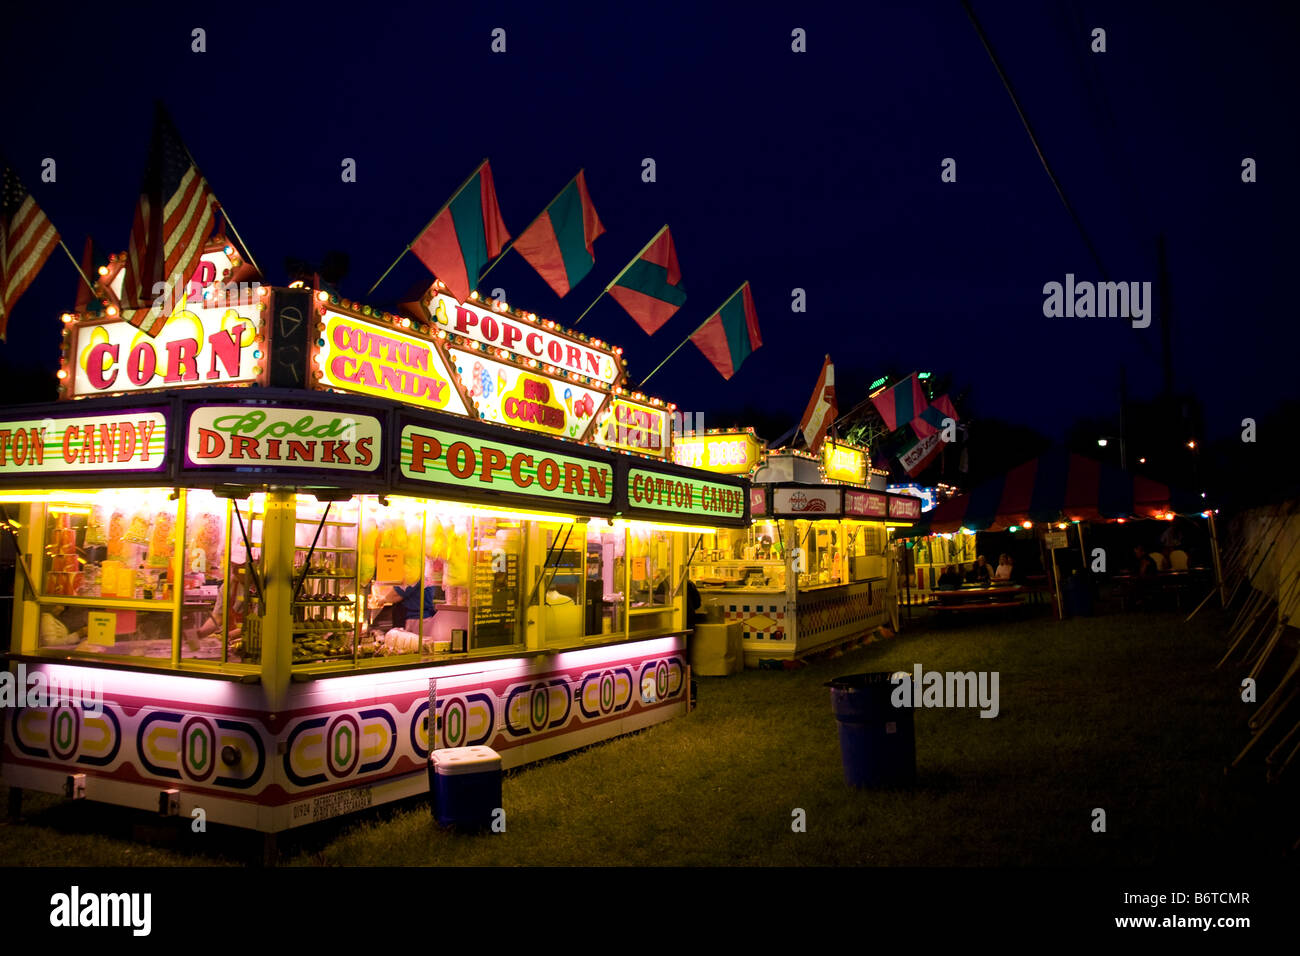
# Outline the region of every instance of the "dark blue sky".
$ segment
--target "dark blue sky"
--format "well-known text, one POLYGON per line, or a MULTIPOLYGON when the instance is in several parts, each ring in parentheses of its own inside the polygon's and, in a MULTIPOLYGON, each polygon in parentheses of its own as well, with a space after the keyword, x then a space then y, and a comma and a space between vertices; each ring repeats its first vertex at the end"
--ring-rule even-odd
MULTIPOLYGON (((689 301, 650 339, 607 297, 579 328, 623 346, 637 382, 747 278, 752 282, 765 344, 728 384, 688 345, 653 379, 649 390, 694 411, 736 407, 747 400, 797 421, 827 351, 841 369, 930 368, 971 386, 971 410, 1060 434, 1077 416, 1113 414, 1121 361, 1137 398, 1161 388, 1160 329, 1133 330, 1124 320, 1049 320, 1042 315, 1044 282, 1101 278, 1050 183, 971 24, 956 0, 831 10, 800 3, 696 10, 693 4, 569 7, 552 4, 374 5, 215 7, 194 15, 162 4, 94 6, 81 15, 55 4, 27 4, 5 30, 3 67, 9 87, 1 144, 78 258, 87 231, 106 247, 125 248, 148 145, 153 97, 163 97, 202 169, 272 283, 283 283, 285 256, 315 260, 334 247, 352 256, 343 294, 359 298, 484 155, 490 157, 507 226, 517 235, 581 165, 607 232, 596 244, 596 269, 561 301, 514 252, 483 283, 504 288, 511 303, 569 325, 664 221, 672 225, 689 301), (808 314, 791 315, 791 288, 807 290, 808 314), (58 183, 40 183, 40 161, 57 159, 58 183), (189 51, 194 26, 207 29, 207 53, 189 51), (340 182, 342 158, 357 160, 358 182, 340 182), (792 28, 806 29, 808 53, 791 53, 792 28), (507 30, 507 53, 490 52, 492 28, 507 30), (939 181, 944 157, 957 159, 957 183, 939 181), (656 159, 658 182, 641 182, 642 158, 656 159)), ((1177 384, 1202 395, 1212 437, 1294 395, 1297 308, 1290 292, 1297 250, 1296 11, 1293 4, 972 3, 1113 279, 1156 282, 1155 234, 1168 236, 1177 384), (1239 169, 1243 156, 1257 159, 1259 182, 1243 185, 1239 169), (1089 53, 1091 28, 1107 30, 1107 53, 1089 53)), ((76 275, 59 252, 15 310, 6 352, 55 367, 61 311, 71 306, 76 275)), ((427 272, 410 256, 372 298, 392 299, 427 272)))

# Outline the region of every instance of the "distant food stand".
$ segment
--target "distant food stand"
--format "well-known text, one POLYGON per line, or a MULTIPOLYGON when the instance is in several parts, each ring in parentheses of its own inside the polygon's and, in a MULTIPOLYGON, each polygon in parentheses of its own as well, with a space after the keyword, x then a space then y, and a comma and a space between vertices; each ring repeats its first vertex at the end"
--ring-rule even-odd
POLYGON ((57 686, 97 686, 103 710, 65 703, 6 711, 2 771, 8 785, 185 815, 202 806, 209 820, 272 833, 427 790, 425 760, 433 747, 488 744, 508 768, 670 719, 688 707, 684 578, 689 534, 748 526, 748 481, 671 463, 671 405, 625 390, 622 351, 497 302, 456 302, 435 289, 424 316, 397 316, 314 289, 261 287, 231 302, 197 294, 177 307, 155 340, 111 310, 66 317, 61 403, 6 409, 0 424, 0 508, 16 535, 20 568, 8 662, 57 686))
POLYGON ((742 622, 746 666, 759 666, 762 661, 788 661, 849 641, 897 617, 897 583, 890 544, 890 527, 909 525, 920 513, 920 499, 871 489, 866 449, 827 441, 820 456, 798 451, 766 451, 747 433, 719 433, 678 439, 679 453, 701 446, 705 468, 712 459, 716 467, 745 468, 752 478, 749 528, 720 530, 704 536, 690 566, 690 576, 700 590, 702 605, 727 620, 742 622))

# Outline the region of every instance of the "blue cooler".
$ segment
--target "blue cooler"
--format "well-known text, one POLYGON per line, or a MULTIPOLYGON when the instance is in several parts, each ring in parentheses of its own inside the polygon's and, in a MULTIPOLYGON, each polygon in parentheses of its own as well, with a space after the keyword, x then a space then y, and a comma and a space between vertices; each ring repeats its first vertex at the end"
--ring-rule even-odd
POLYGON ((484 746, 437 749, 430 754, 428 767, 433 813, 439 824, 446 826, 487 827, 492 823, 494 811, 502 806, 502 764, 500 755, 491 748, 484 746))

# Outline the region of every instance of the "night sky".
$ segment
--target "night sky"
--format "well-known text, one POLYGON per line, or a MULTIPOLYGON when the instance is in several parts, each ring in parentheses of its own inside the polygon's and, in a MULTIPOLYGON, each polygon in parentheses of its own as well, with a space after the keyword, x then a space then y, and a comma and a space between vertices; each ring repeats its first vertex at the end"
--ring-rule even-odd
MULTIPOLYGON (((653 338, 606 296, 578 328, 624 347, 636 383, 746 279, 752 281, 764 344, 727 383, 688 345, 652 381, 647 391, 706 414, 750 402, 796 423, 828 351, 843 375, 928 368, 970 388, 970 412, 1025 423, 1057 437, 1077 418, 1115 413, 1121 362, 1134 398, 1153 397, 1162 386, 1159 323, 1138 331, 1121 319, 1045 319, 1043 283, 1101 278, 958 1, 823 9, 800 3, 699 10, 696 5, 414 4, 400 9, 363 4, 216 6, 188 14, 177 5, 95 5, 78 14, 57 4, 27 4, 6 15, 3 66, 8 86, 0 144, 78 258, 87 232, 108 251, 125 249, 149 140, 153 98, 162 97, 201 168, 271 283, 285 284, 285 257, 318 261, 333 248, 352 257, 342 294, 358 299, 484 156, 490 157, 506 225, 516 236, 581 166, 607 233, 595 243, 596 268, 562 301, 513 251, 481 286, 505 288, 509 303, 569 325, 662 224, 671 224, 689 300, 653 338), (808 313, 791 314, 792 288, 806 289, 808 313), (57 159, 57 183, 40 182, 42 158, 57 159), (192 28, 207 30, 207 53, 190 52, 192 28), (957 160, 957 183, 940 182, 943 158, 957 160), (506 29, 507 52, 490 52, 492 28, 506 29), (357 160, 357 183, 340 181, 344 157, 357 160), (641 182, 643 158, 657 161, 657 183, 641 182), (806 30, 807 53, 791 52, 793 28, 806 30)), ((1156 234, 1168 236, 1176 388, 1199 392, 1213 438, 1295 394, 1297 209, 1296 4, 998 3, 972 3, 1112 279, 1156 282, 1156 234), (1089 52, 1092 28, 1105 28, 1107 53, 1089 52), (1256 159, 1258 182, 1241 182, 1242 158, 1256 159)), ((61 312, 72 306, 77 278, 59 251, 13 312, 5 358, 56 368, 61 312)), ((429 273, 410 255, 367 302, 390 303, 429 273)))

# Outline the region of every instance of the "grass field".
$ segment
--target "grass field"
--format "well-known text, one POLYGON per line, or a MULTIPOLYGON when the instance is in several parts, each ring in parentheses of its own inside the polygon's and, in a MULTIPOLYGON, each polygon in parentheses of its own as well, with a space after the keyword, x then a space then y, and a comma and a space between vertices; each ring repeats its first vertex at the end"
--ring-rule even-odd
MULTIPOLYGON (((443 832, 433 822, 422 798, 282 836, 283 862, 297 865, 1042 865, 1240 863, 1281 858, 1295 836, 1284 828, 1282 796, 1255 772, 1226 778, 1223 769, 1244 743, 1245 706, 1235 693, 1234 674, 1212 670, 1225 645, 1211 617, 1184 626, 1176 615, 1133 614, 1058 622, 1042 619, 996 625, 920 628, 793 672, 752 671, 728 678, 701 679, 697 711, 642 732, 507 774, 504 785, 506 833, 470 835, 443 832), (976 710, 920 710, 916 715, 918 782, 912 791, 860 792, 845 788, 826 680, 856 671, 910 669, 918 662, 927 670, 988 670, 1000 673, 1000 714, 981 720, 976 710), (808 832, 791 832, 792 811, 805 810, 808 832), (1106 810, 1106 833, 1092 832, 1093 808, 1106 810)), ((28 794, 23 822, 0 825, 0 862, 13 865, 209 865, 247 860, 256 841, 220 826, 202 834, 136 831, 146 814, 28 794)))

